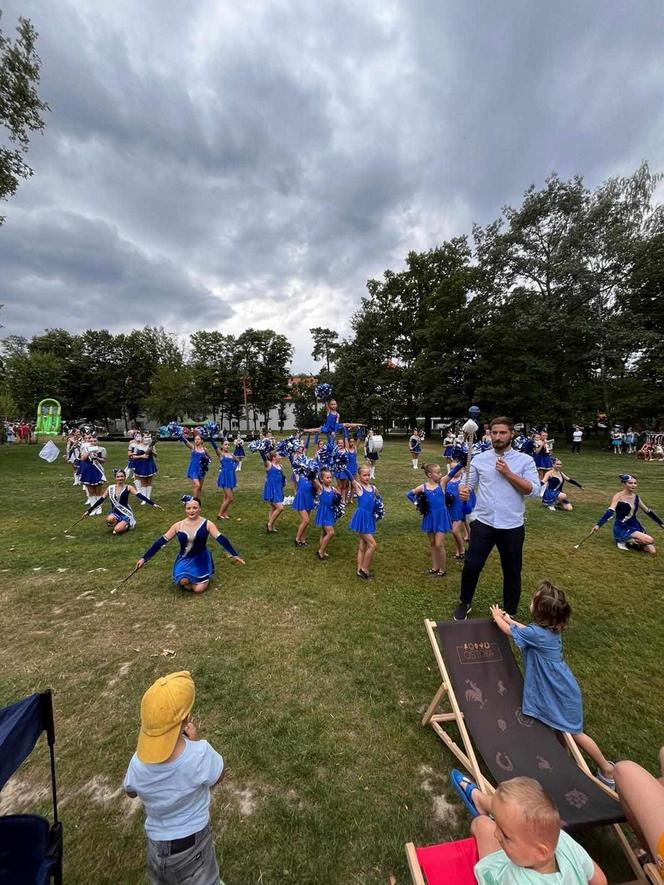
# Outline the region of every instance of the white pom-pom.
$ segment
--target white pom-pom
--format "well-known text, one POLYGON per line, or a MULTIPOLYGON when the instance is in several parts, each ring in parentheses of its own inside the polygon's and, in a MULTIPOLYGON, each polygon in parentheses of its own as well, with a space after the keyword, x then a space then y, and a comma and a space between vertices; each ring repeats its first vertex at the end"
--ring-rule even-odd
POLYGON ((462 429, 465 434, 477 433, 479 428, 476 422, 469 418, 463 425, 462 429))

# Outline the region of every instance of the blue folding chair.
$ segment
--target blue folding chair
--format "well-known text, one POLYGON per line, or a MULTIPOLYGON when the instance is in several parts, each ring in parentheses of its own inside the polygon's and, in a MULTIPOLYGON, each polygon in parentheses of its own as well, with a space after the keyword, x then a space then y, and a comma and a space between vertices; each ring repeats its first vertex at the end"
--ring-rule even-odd
POLYGON ((49 690, 28 697, 8 707, 0 709, 0 790, 30 754, 42 732, 46 731, 50 754, 52 799, 54 821, 52 825, 44 818, 33 814, 0 816, 0 885, 48 885, 53 881, 57 885, 62 884, 62 825, 58 822, 54 748, 55 738, 52 699, 52 694, 49 690))

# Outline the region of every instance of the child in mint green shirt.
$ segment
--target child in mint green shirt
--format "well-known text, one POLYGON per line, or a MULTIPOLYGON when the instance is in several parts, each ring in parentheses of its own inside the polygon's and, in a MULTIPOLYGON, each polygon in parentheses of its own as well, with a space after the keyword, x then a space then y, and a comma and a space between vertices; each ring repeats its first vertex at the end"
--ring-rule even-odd
POLYGON ((605 875, 583 848, 561 829, 560 816, 553 800, 535 779, 519 777, 501 783, 492 798, 484 794, 464 777, 458 786, 463 790, 470 806, 475 806, 479 815, 472 820, 471 831, 476 840, 480 859, 474 869, 478 885, 608 885, 605 875))

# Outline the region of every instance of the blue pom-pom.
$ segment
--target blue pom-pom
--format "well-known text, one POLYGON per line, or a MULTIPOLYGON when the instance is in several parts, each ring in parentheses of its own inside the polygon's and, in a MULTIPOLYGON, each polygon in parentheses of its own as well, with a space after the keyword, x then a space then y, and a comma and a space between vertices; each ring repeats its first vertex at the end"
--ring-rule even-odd
POLYGON ((319 465, 316 459, 305 457, 307 456, 300 456, 293 459, 292 465, 294 473, 310 480, 317 478, 318 474, 319 465))
POLYGON ((316 457, 317 460, 321 466, 327 469, 331 469, 332 460, 333 452, 330 446, 321 449, 317 452, 316 457))
POLYGON ((348 468, 348 455, 347 451, 336 448, 332 453, 330 464, 331 462, 331 468, 334 473, 341 473, 348 468))
POLYGON ((209 421, 200 427, 196 429, 204 439, 209 440, 214 438, 219 432, 219 424, 213 421, 209 421))
POLYGON ((385 508, 383 500, 381 496, 376 492, 373 511, 374 515, 377 520, 382 520, 385 515, 385 508))
POLYGON ((467 447, 464 443, 464 445, 457 445, 453 446, 451 456, 453 460, 458 462, 465 466, 467 463, 467 447))
POLYGON ((342 496, 337 491, 333 496, 331 508, 336 520, 343 518, 345 514, 346 506, 345 502, 342 496))
POLYGON ((513 441, 512 445, 515 450, 521 451, 525 442, 526 442, 526 438, 523 434, 519 434, 513 441))
POLYGON ((315 395, 317 400, 323 402, 329 401, 332 397, 332 386, 327 383, 321 383, 316 386, 314 390, 315 395))
POLYGON ((294 436, 292 436, 280 441, 276 446, 276 452, 283 457, 288 457, 296 452, 300 446, 300 441, 298 437, 294 436))
POLYGON ((168 423, 167 428, 168 433, 172 436, 183 436, 183 428, 177 422, 173 421, 168 423))
POLYGON ((429 502, 427 496, 423 491, 415 495, 415 504, 416 508, 421 515, 424 516, 429 512, 429 502))

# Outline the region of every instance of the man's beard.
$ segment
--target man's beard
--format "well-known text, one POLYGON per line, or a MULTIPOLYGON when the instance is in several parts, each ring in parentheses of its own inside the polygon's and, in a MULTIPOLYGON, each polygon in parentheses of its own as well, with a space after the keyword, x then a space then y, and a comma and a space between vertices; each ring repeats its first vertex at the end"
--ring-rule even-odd
POLYGON ((505 451, 509 448, 510 442, 509 440, 504 442, 504 444, 502 440, 492 441, 493 450, 501 453, 505 451))

